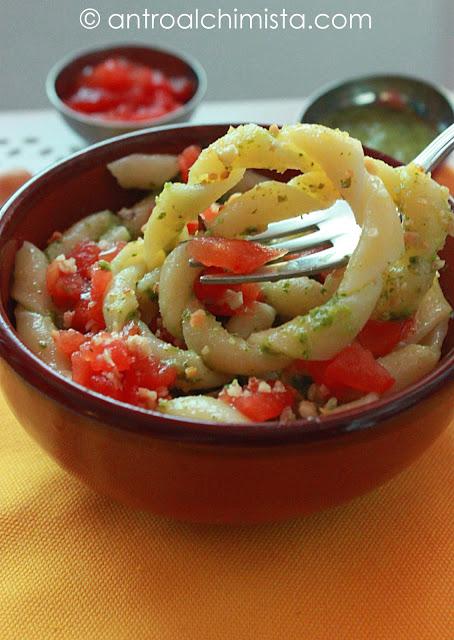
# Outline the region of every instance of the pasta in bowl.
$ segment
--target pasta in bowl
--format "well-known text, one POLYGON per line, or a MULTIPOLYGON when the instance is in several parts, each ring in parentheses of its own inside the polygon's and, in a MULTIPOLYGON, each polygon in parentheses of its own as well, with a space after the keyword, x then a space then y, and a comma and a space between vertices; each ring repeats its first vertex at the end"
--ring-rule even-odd
POLYGON ((125 187, 152 185, 155 190, 126 211, 93 213, 63 232, 56 232, 44 252, 26 241, 17 254, 12 296, 16 301, 17 332, 25 344, 52 367, 82 385, 111 398, 167 414, 214 422, 293 421, 297 416, 310 419, 377 400, 381 395, 402 389, 429 373, 439 360, 451 310, 440 288, 438 269, 444 264, 437 256, 454 224, 446 190, 415 166, 392 168, 378 160, 365 159, 360 142, 337 130, 304 124, 267 129, 254 125, 237 126, 205 149, 188 148, 177 158, 167 155, 129 156, 110 164, 110 170, 125 187), (254 242, 254 234, 265 230, 269 223, 328 207, 340 198, 349 204, 361 229, 358 244, 345 269, 328 272, 317 278, 298 277, 260 285, 202 285, 200 275, 213 270, 246 273, 279 256, 279 252, 254 242), (280 173, 295 169, 299 174, 287 182, 256 176, 256 185, 237 186, 249 170, 265 169, 280 173), (203 267, 195 269, 188 260, 195 256, 203 267))
POLYGON ((2 253, 1 382, 8 401, 24 426, 61 464, 98 490, 130 504, 185 519, 210 522, 271 520, 314 511, 358 495, 390 477, 420 454, 447 425, 452 415, 448 378, 452 370, 451 333, 445 338, 451 302, 450 240, 437 258, 452 224, 445 191, 413 166, 396 168, 364 153, 358 143, 342 133, 305 126, 264 129, 251 124, 228 130, 226 126, 168 128, 127 136, 96 146, 39 176, 5 207, 0 224, 0 249, 2 253), (222 289, 200 283, 201 271, 253 269, 274 255, 256 247, 252 236, 272 221, 327 207, 339 198, 348 203, 363 231, 347 268, 319 276, 222 289), (203 263, 198 269, 189 265, 190 254, 203 263), (9 291, 15 302, 14 319, 8 301, 9 291))

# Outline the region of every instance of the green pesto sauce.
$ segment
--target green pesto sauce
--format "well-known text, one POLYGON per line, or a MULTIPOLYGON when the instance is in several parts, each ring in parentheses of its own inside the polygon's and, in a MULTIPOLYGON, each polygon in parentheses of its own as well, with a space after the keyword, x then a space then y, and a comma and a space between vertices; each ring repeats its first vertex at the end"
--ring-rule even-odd
POLYGON ((343 295, 335 294, 328 303, 310 310, 307 316, 312 324, 313 330, 319 330, 325 327, 331 326, 337 321, 344 321, 348 319, 351 313, 350 308, 346 305, 341 304, 339 299, 343 297, 343 295))
POLYGON ((379 105, 350 106, 329 115, 320 123, 333 128, 338 128, 348 132, 354 137, 360 140, 364 145, 387 154, 404 163, 408 163, 435 138, 437 132, 433 126, 422 119, 412 112, 407 110, 398 110, 379 105))

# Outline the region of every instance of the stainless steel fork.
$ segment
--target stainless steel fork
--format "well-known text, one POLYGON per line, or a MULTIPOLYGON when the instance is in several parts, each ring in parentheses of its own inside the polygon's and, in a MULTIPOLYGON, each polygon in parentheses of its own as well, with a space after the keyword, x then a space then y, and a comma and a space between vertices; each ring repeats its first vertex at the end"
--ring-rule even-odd
MULTIPOLYGON (((244 275, 228 274, 204 275, 199 279, 206 284, 238 284, 251 282, 274 281, 300 276, 310 276, 328 270, 345 266, 357 245, 361 231, 348 204, 340 199, 329 208, 305 214, 279 222, 271 223, 265 232, 245 237, 247 240, 262 243, 273 248, 285 251, 292 257, 288 259, 282 258, 261 268, 250 274, 244 275), (317 250, 312 253, 306 253, 296 258, 292 254, 304 252, 309 250, 317 250), (291 239, 276 241, 290 236, 291 239)), ((427 172, 435 168, 454 148, 454 123, 425 148, 413 161, 427 172)), ((189 260, 192 266, 202 266, 193 260, 189 260)), ((450 196, 450 204, 454 211, 454 199, 450 196)))

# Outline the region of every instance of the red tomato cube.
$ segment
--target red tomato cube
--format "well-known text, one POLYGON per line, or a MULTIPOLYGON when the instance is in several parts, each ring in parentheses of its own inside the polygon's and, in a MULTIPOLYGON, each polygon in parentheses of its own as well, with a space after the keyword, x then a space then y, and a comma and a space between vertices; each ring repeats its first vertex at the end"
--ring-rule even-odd
POLYGON ((281 256, 285 253, 247 240, 212 237, 201 236, 189 243, 188 250, 191 257, 208 267, 218 267, 237 274, 246 274, 254 271, 268 262, 281 256))

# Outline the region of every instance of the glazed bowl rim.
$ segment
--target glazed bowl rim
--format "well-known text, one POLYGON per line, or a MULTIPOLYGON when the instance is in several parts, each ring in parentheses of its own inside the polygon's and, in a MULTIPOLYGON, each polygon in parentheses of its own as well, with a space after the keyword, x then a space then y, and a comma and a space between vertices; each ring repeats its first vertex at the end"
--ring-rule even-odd
POLYGON ((90 47, 78 50, 68 54, 55 63, 49 71, 45 83, 47 97, 54 108, 61 114, 84 125, 98 127, 107 131, 123 130, 129 132, 161 126, 171 123, 188 115, 200 104, 204 97, 207 89, 207 75, 205 69, 198 60, 188 53, 172 47, 148 45, 144 43, 131 43, 123 42, 114 44, 107 44, 96 47, 90 47), (71 108, 66 105, 56 90, 56 83, 59 76, 70 64, 87 55, 112 52, 123 48, 134 49, 144 49, 170 55, 186 63, 193 72, 197 80, 196 90, 191 98, 180 107, 158 118, 136 122, 128 120, 107 120, 95 115, 86 115, 71 108))
MULTIPOLYGON (((282 445, 318 441, 365 429, 379 429, 381 423, 420 402, 447 382, 454 371, 454 348, 444 357, 444 361, 419 381, 403 390, 364 406, 310 420, 298 419, 287 424, 275 422, 243 424, 205 422, 146 410, 114 400, 82 387, 53 370, 31 352, 18 338, 2 302, 0 306, 0 354, 19 375, 23 380, 54 401, 77 414, 93 418, 113 428, 154 438, 184 442, 244 446, 282 445)), ((0 247, 5 226, 21 208, 22 201, 36 190, 46 178, 53 178, 73 163, 78 165, 84 157, 110 146, 120 146, 126 140, 152 137, 159 134, 201 129, 228 129, 231 123, 199 125, 185 123, 168 126, 156 127, 141 131, 124 134, 90 146, 45 169, 32 178, 9 199, 0 210, 0 247)), ((395 166, 401 164, 391 158, 367 148, 365 153, 371 153, 395 166)))

